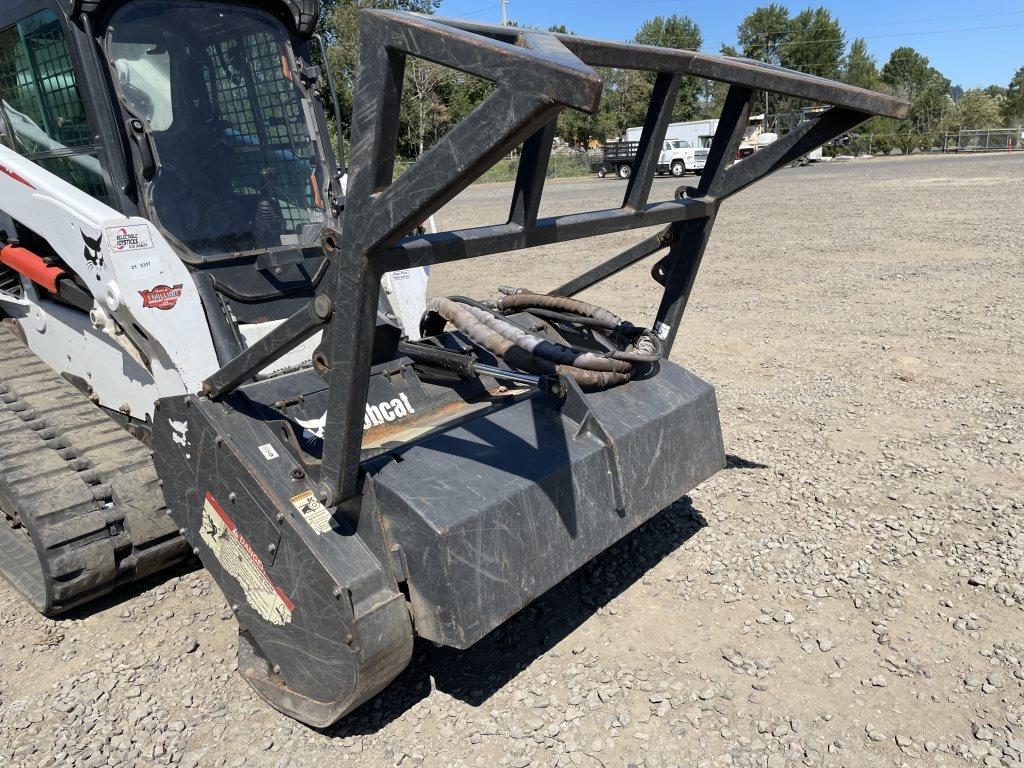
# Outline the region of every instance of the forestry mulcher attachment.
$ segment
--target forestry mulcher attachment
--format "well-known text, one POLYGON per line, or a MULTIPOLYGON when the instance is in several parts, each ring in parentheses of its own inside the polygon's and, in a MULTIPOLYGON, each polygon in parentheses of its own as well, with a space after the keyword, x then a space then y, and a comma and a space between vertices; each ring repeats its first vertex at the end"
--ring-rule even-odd
POLYGON ((349 166, 333 154, 316 94, 334 90, 313 61, 317 0, 270 0, 224 3, 193 0, 20 0, 0 10, 0 312, 0 511, 0 570, 37 610, 53 615, 196 553, 222 589, 239 622, 239 672, 273 707, 316 727, 332 723, 386 686, 409 662, 414 636, 463 649, 726 464, 713 387, 669 359, 714 220, 724 199, 874 115, 905 116, 906 104, 886 96, 747 60, 381 11, 363 12, 349 166), (593 66, 654 72, 648 114, 621 207, 546 218, 537 217, 557 119, 562 110, 597 111, 603 82, 593 66), (545 295, 517 287, 480 301, 457 296, 426 301, 426 266, 644 227, 662 230, 545 295), (472 113, 395 180, 394 164, 404 66, 412 56, 489 80, 494 89, 472 113), (649 200, 660 148, 682 80, 692 75, 730 84, 700 184, 659 203, 649 200), (423 234, 420 224, 502 157, 523 146, 507 221, 468 229, 423 234), (659 250, 666 252, 651 273, 663 296, 649 330, 572 297, 659 250), (832 105, 750 158, 732 163, 759 89, 832 105))

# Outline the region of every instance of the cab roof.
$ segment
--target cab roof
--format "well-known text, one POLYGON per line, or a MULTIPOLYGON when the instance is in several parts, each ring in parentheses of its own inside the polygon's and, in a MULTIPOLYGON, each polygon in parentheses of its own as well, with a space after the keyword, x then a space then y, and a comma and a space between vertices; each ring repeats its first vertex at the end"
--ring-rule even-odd
MULTIPOLYGON (((243 4, 253 7, 261 7, 265 9, 287 9, 293 20, 296 30, 299 34, 307 37, 313 34, 320 12, 320 0, 251 0, 243 4)), ((95 18, 108 7, 119 4, 117 0, 68 0, 68 15, 73 21, 79 17, 95 18)), ((192 0, 196 2, 204 2, 213 0, 192 0)), ((232 0, 218 0, 230 4, 232 0)))

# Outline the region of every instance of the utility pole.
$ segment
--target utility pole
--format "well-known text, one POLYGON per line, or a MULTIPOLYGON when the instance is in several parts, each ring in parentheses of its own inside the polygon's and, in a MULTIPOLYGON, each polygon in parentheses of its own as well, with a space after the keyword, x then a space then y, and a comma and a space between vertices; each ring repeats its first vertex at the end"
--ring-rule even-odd
POLYGON ((507 26, 509 21, 508 16, 508 0, 501 0, 501 26, 507 26))

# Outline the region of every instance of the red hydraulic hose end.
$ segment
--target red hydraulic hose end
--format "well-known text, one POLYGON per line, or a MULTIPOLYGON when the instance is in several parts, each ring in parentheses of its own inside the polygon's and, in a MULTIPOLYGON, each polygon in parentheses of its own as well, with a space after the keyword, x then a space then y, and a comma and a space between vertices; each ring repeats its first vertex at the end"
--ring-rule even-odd
POLYGON ((65 273, 63 269, 47 265, 41 257, 25 248, 12 245, 7 245, 0 249, 0 262, 53 293, 57 293, 57 280, 65 273))

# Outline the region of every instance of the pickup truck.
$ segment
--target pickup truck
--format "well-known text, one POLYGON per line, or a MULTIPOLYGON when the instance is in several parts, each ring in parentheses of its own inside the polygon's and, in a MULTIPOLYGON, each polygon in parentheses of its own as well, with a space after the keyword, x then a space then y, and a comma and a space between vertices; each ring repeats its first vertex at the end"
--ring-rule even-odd
MULTIPOLYGON (((701 139, 702 147, 692 147, 689 141, 678 139, 666 139, 659 157, 656 173, 669 174, 679 177, 690 171, 698 175, 702 172, 708 155, 709 140, 701 139)), ((632 166, 636 157, 638 142, 630 141, 614 141, 605 143, 602 161, 597 164, 597 173, 602 178, 612 172, 622 179, 628 179, 632 172, 632 166)))

